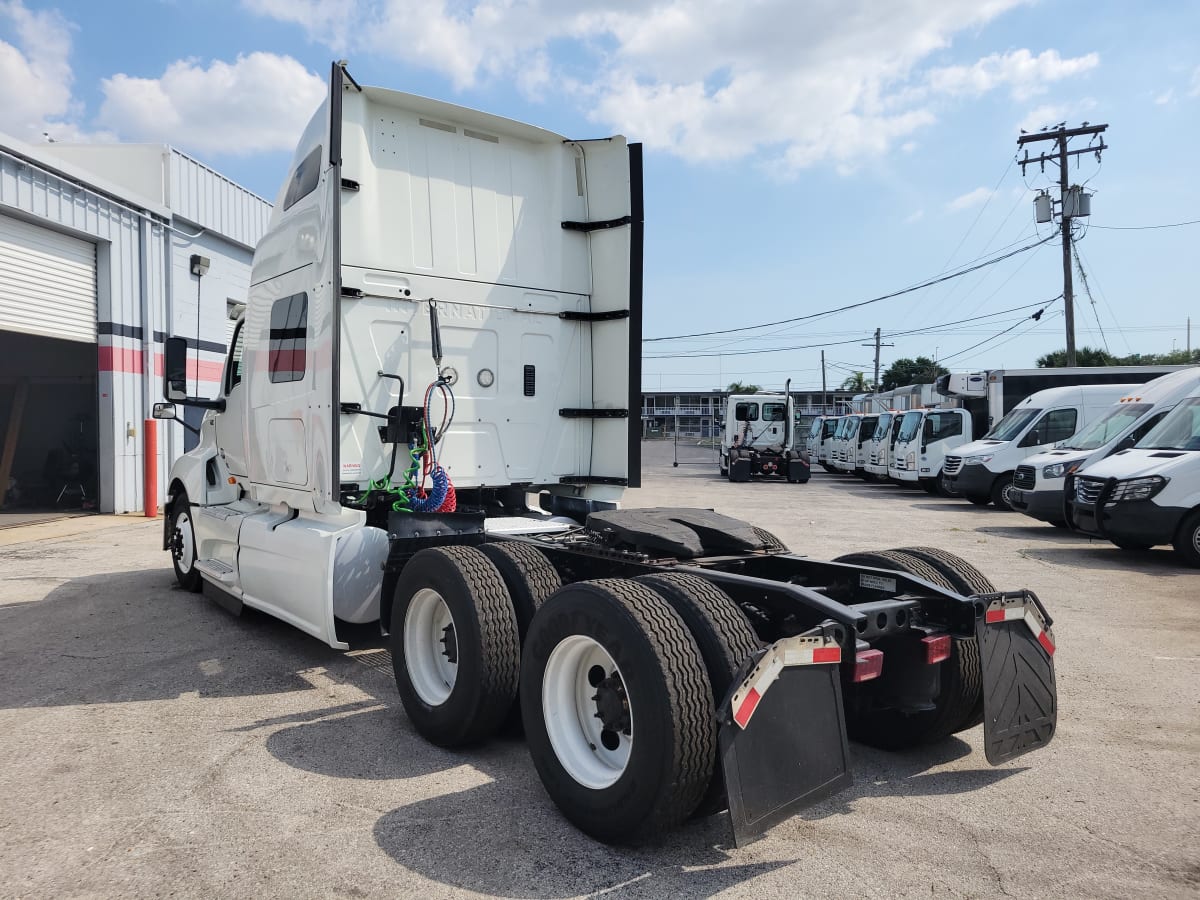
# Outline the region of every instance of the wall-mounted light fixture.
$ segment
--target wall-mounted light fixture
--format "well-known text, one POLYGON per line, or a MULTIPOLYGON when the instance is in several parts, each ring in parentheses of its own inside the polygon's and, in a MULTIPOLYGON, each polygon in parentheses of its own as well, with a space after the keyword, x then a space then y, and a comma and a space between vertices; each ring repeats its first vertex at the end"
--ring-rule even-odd
POLYGON ((198 276, 203 276, 208 272, 210 265, 210 259, 198 254, 193 254, 190 258, 190 268, 191 274, 198 276))

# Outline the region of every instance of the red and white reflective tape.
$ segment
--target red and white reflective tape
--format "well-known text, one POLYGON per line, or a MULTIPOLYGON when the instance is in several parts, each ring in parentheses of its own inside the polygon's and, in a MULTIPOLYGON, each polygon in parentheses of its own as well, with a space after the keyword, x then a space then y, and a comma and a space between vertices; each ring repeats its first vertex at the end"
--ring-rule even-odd
POLYGON ((1056 648, 1050 631, 1035 604, 1027 599, 1018 604, 1009 605, 1003 600, 993 600, 985 613, 985 624, 996 624, 1012 621, 1023 620, 1034 636, 1049 655, 1053 655, 1056 648))
POLYGON ((740 728, 745 729, 765 693, 785 667, 837 663, 841 663, 841 648, 832 638, 818 637, 794 637, 781 640, 771 646, 732 697, 731 706, 734 721, 740 728))

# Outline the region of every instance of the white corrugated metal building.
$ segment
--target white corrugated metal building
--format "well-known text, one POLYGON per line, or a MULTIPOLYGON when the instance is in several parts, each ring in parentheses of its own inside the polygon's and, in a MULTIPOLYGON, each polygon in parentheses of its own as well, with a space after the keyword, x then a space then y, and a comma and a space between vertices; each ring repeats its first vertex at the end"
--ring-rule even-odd
MULTIPOLYGON (((230 317, 247 293, 253 249, 269 223, 271 204, 174 148, 164 145, 31 145, 0 135, 0 496, 6 508, 90 508, 119 513, 143 509, 143 429, 154 402, 161 399, 162 341, 169 335, 187 336, 192 352, 188 373, 201 396, 216 396, 232 325, 230 317), (209 261, 205 274, 193 274, 193 256, 209 261)), ((163 499, 169 463, 194 439, 178 424, 158 422, 158 498, 163 499)))

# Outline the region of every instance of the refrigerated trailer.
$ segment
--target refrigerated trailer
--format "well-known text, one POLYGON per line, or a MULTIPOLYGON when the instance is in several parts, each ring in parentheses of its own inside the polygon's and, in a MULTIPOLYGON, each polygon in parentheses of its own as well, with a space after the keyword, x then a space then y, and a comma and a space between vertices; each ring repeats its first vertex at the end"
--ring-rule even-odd
POLYGON ((986 758, 995 765, 1045 745, 1055 733, 1057 710, 1050 615, 1032 591, 999 591, 967 562, 931 547, 860 553, 827 562, 791 554, 772 534, 707 509, 619 509, 623 489, 639 483, 638 435, 629 414, 638 408, 643 213, 640 147, 620 137, 578 141, 502 118, 399 92, 360 86, 335 63, 327 98, 303 134, 266 234, 256 251, 245 315, 237 325, 218 397, 190 396, 187 340, 173 337, 165 343, 163 419, 175 416, 175 404, 205 407, 197 446, 172 466, 163 540, 182 588, 209 592, 228 609, 259 608, 342 650, 348 624, 378 621, 389 643, 401 703, 416 732, 441 747, 483 742, 518 714, 538 776, 563 815, 595 839, 629 844, 653 839, 690 817, 726 810, 739 843, 850 783, 847 738, 895 750, 982 725, 986 758))

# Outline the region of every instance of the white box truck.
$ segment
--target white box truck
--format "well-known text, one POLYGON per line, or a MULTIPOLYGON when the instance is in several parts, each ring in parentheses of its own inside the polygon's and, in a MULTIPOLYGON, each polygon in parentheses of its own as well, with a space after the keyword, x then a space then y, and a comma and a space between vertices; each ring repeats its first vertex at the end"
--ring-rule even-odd
POLYGON ((1200 366, 1194 366, 1153 379, 1120 399, 1082 431, 1053 449, 1029 458, 1016 467, 1010 501, 1014 509, 1032 517, 1059 527, 1067 526, 1064 487, 1066 477, 1119 451, 1133 446, 1179 402, 1200 386, 1200 366))
POLYGON ((901 430, 901 435, 908 438, 902 442, 898 439, 894 452, 896 463, 895 477, 902 482, 917 483, 929 494, 939 492, 945 458, 950 452, 972 440, 972 415, 961 407, 944 409, 929 409, 922 411, 919 423, 914 431, 901 430))
POLYGON ((619 137, 580 141, 495 116, 357 83, 335 63, 328 96, 305 130, 253 262, 251 286, 216 397, 189 396, 187 340, 176 336, 165 342, 163 419, 175 418, 177 404, 204 407, 198 445, 171 466, 163 539, 181 588, 207 591, 233 612, 250 606, 280 618, 334 648, 346 649, 345 624, 378 621, 388 640, 402 706, 419 735, 446 747, 485 741, 518 711, 534 766, 557 808, 588 835, 617 844, 653 840, 689 817, 728 808, 734 839, 741 842, 850 783, 847 737, 894 750, 936 740, 982 723, 985 754, 994 765, 1045 745, 1056 731, 1054 641, 1049 614, 1030 590, 1000 592, 968 563, 939 550, 915 547, 821 561, 789 553, 772 534, 703 508, 619 509, 622 491, 640 480, 639 436, 629 414, 639 406, 642 217, 641 149, 619 137))
POLYGON ((1159 544, 1171 544, 1185 564, 1200 568, 1200 390, 1195 390, 1177 405, 1132 448, 1124 449, 1069 476, 1066 487, 1068 499, 1067 510, 1072 528, 1107 539, 1124 550, 1143 550, 1159 544))
POLYGON ((997 509, 1011 510, 1010 496, 1016 467, 1027 458, 1071 437, 1103 413, 1111 404, 1137 386, 1126 384, 1094 384, 1081 386, 1051 388, 1034 393, 1017 404, 981 439, 961 446, 945 458, 943 469, 943 484, 949 493, 958 494, 976 505, 993 504, 997 509))

